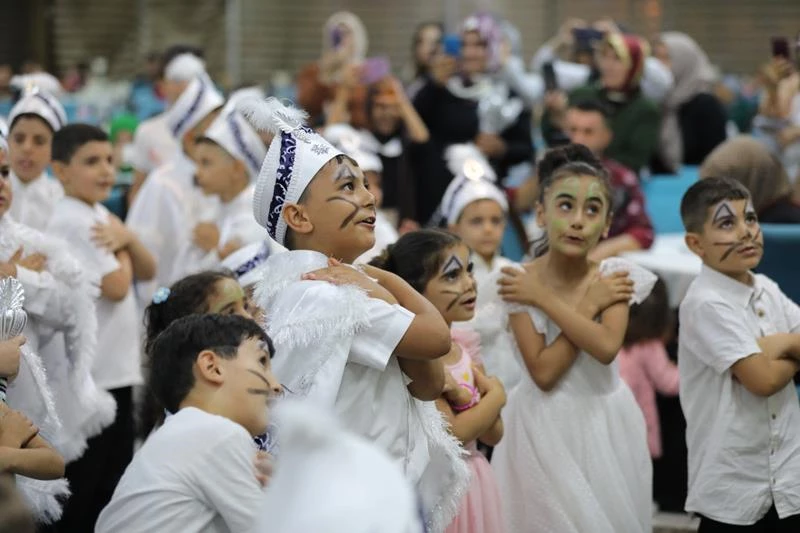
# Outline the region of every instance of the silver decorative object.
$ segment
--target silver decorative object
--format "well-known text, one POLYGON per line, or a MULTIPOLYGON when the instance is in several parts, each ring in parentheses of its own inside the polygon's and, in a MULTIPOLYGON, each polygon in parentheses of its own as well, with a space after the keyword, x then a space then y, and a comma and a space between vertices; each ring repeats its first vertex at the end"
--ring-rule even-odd
MULTIPOLYGON (((15 278, 7 277, 0 279, 0 341, 8 340, 22 334, 27 322, 27 315, 23 308, 24 300, 24 290, 22 284, 15 278)), ((7 378, 0 378, 0 401, 6 402, 7 378)))
POLYGON ((499 135, 516 121, 524 107, 523 102, 518 98, 509 98, 508 89, 503 86, 495 86, 491 92, 480 99, 478 107, 479 128, 481 132, 486 133, 499 135))

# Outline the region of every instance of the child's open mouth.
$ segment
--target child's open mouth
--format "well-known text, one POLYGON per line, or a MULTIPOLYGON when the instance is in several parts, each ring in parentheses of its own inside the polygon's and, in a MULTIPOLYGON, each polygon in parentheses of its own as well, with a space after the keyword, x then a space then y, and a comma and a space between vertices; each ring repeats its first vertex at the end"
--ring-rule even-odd
POLYGON ((368 217, 362 220, 357 223, 359 225, 363 225, 372 229, 374 229, 376 219, 373 215, 372 217, 368 217))

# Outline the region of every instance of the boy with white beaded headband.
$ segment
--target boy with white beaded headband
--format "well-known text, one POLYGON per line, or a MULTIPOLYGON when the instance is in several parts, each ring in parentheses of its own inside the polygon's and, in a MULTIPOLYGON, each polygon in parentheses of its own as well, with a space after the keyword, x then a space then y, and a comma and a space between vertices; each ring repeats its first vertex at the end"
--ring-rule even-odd
POLYGON ((449 329, 434 306, 398 277, 370 266, 361 271, 347 266, 374 244, 375 199, 366 186, 363 173, 356 164, 303 124, 306 114, 271 99, 242 101, 239 106, 258 128, 275 133, 255 187, 254 212, 257 221, 268 229, 271 237, 290 251, 270 256, 265 265, 265 275, 256 292, 257 303, 266 311, 268 331, 276 343, 278 357, 273 361, 275 372, 287 389, 333 409, 347 427, 386 450, 420 491, 431 532, 440 533, 455 515, 469 475, 457 442, 448 434, 443 420, 430 401, 440 396, 445 383, 440 357, 450 351, 449 329))

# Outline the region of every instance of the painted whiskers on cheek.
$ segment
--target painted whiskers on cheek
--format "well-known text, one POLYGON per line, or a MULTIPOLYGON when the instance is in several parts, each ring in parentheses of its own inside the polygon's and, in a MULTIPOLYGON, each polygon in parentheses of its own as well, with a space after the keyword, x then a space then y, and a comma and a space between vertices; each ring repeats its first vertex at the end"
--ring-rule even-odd
POLYGON ((448 311, 458 303, 462 297, 472 290, 469 290, 461 292, 448 290, 443 290, 440 294, 452 295, 454 296, 448 305, 446 309, 448 311))
POLYGON ((345 228, 354 218, 360 210, 360 206, 356 203, 352 201, 342 197, 334 196, 327 199, 326 202, 341 201, 346 203, 352 206, 353 210, 343 221, 340 225, 340 229, 345 228))
POLYGON ((267 389, 249 388, 247 390, 248 393, 256 395, 261 395, 269 397, 273 396, 273 392, 267 379, 259 373, 251 369, 245 369, 250 373, 258 377, 267 387, 267 389))

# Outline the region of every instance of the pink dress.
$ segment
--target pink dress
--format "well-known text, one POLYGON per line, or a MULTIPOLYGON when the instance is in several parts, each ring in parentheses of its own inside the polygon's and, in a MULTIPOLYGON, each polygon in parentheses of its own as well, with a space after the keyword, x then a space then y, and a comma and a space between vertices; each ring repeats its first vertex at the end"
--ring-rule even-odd
POLYGON ((673 396, 677 395, 679 390, 679 376, 678 367, 670 361, 664 345, 658 339, 639 343, 629 347, 625 347, 618 353, 619 368, 622 379, 627 383, 642 411, 645 418, 649 450, 652 458, 659 458, 662 454, 660 423, 656 401, 656 391, 664 395, 673 396))
MULTIPOLYGON (((469 454, 467 461, 472 475, 469 488, 463 499, 459 513, 446 530, 446 533, 502 533, 506 531, 502 515, 502 505, 495 476, 487 460, 477 449, 476 441, 464 445, 469 454)), ((462 354, 461 359, 455 364, 445 366, 457 383, 476 387, 472 367, 473 363, 480 364, 480 336, 471 330, 454 329, 451 334, 453 341, 460 346, 462 354)))

